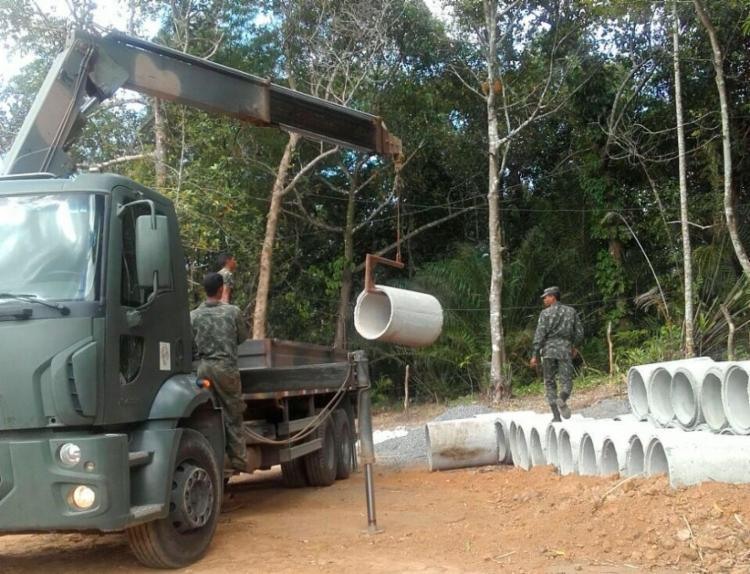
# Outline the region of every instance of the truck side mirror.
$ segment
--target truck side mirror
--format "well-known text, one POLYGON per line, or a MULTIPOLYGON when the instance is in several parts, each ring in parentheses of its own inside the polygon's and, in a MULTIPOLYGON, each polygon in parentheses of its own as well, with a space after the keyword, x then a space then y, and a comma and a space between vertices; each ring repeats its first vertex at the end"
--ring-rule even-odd
POLYGON ((152 287, 156 290, 160 288, 168 288, 172 285, 170 247, 167 217, 162 215, 143 215, 136 218, 135 239, 136 262, 138 283, 141 288, 147 288, 152 287))

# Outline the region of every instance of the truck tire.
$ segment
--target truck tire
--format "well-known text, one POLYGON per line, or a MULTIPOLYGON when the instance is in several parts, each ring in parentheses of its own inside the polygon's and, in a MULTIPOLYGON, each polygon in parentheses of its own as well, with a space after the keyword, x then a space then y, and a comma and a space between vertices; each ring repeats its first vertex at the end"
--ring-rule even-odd
POLYGON ((305 456, 304 460, 308 481, 311 486, 328 486, 334 483, 336 478, 337 466, 337 457, 335 436, 334 429, 331 418, 329 416, 318 428, 313 436, 322 440, 321 448, 305 456))
POLYGON ((337 452, 337 462, 336 479, 345 479, 349 477, 352 471, 353 461, 353 437, 348 414, 342 409, 338 409, 333 413, 333 417, 335 432, 335 440, 337 452))
POLYGON ((172 477, 172 489, 169 515, 165 518, 134 526, 127 530, 129 544, 137 559, 146 566, 156 568, 179 568, 193 563, 204 555, 213 537, 217 525, 222 499, 222 471, 215 454, 206 438, 197 431, 185 428, 179 445, 172 477))
POLYGON ((305 470, 305 465, 302 458, 297 458, 287 462, 282 462, 281 465, 283 482, 286 487, 291 488, 299 488, 307 486, 308 482, 305 470))

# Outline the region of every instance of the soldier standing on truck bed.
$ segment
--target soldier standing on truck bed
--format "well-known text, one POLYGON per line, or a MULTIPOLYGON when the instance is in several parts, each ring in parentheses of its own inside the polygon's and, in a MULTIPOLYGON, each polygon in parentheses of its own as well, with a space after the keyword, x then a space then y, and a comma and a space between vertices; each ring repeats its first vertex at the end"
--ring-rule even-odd
POLYGON ((222 253, 218 256, 217 260, 220 270, 217 272, 222 276, 224 283, 223 291, 221 299, 224 303, 230 303, 235 286, 234 274, 236 270, 237 264, 236 260, 233 255, 226 253, 222 253))
POLYGON ((541 356, 542 367, 547 399, 553 414, 553 421, 561 421, 560 415, 567 420, 571 415, 567 402, 572 392, 573 358, 577 353, 575 346, 581 343, 583 336, 583 328, 577 312, 571 307, 559 303, 560 291, 558 287, 550 287, 545 289, 542 296, 545 308, 540 314, 533 341, 532 357, 530 363, 532 368, 536 367, 541 356), (558 372, 561 385, 559 396, 556 380, 558 372))
POLYGON ((206 300, 198 307, 191 312, 191 320, 194 350, 200 362, 197 373, 199 378, 208 379, 220 406, 224 412, 226 451, 232 468, 241 472, 246 471, 246 445, 243 429, 243 414, 247 404, 242 400, 240 375, 237 361, 238 345, 247 339, 248 333, 240 308, 221 301, 224 287, 223 276, 218 273, 209 273, 204 277, 203 284, 206 294, 206 300))

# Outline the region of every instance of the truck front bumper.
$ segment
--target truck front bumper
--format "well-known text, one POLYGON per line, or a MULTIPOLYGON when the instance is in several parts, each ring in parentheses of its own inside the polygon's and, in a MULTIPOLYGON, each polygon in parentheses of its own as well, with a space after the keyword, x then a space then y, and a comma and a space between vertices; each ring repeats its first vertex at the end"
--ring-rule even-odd
POLYGON ((29 433, 0 433, 0 532, 20 532, 62 530, 94 530, 107 531, 123 529, 129 522, 130 479, 127 434, 62 434, 40 431, 29 433), (76 507, 72 492, 81 485, 94 491, 93 505, 84 510, 76 507), (77 445, 81 454, 79 463, 66 465, 60 459, 60 447, 68 442, 77 445))

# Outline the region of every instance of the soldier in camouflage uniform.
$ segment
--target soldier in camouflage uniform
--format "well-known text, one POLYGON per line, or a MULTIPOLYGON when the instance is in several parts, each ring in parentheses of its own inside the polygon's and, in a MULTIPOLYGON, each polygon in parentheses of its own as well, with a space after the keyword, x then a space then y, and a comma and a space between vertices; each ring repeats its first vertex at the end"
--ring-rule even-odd
POLYGON ((234 274, 237 267, 236 259, 232 255, 225 253, 221 253, 217 259, 218 264, 220 268, 218 272, 223 277, 224 285, 221 300, 225 303, 230 303, 235 286, 234 274))
POLYGON ((237 359, 238 344, 247 339, 248 331, 239 308, 221 301, 223 286, 223 277, 218 273, 210 273, 205 276, 203 283, 207 299, 197 308, 191 312, 191 320, 194 350, 200 362, 198 369, 198 377, 210 380, 216 397, 223 410, 224 416, 227 455, 233 469, 240 471, 246 471, 246 446, 243 430, 243 415, 246 405, 241 396, 241 385, 237 359))
POLYGON ((536 367, 541 356, 542 367, 547 399, 553 414, 553 420, 560 421, 560 414, 565 418, 570 418, 570 410, 566 402, 572 392, 573 358, 577 351, 575 347, 583 340, 583 327, 576 311, 571 307, 559 303, 560 291, 558 287, 550 287, 545 289, 542 296, 545 308, 540 315, 533 341, 531 364, 532 368, 536 367), (556 378, 558 372, 562 388, 558 397, 556 378))

